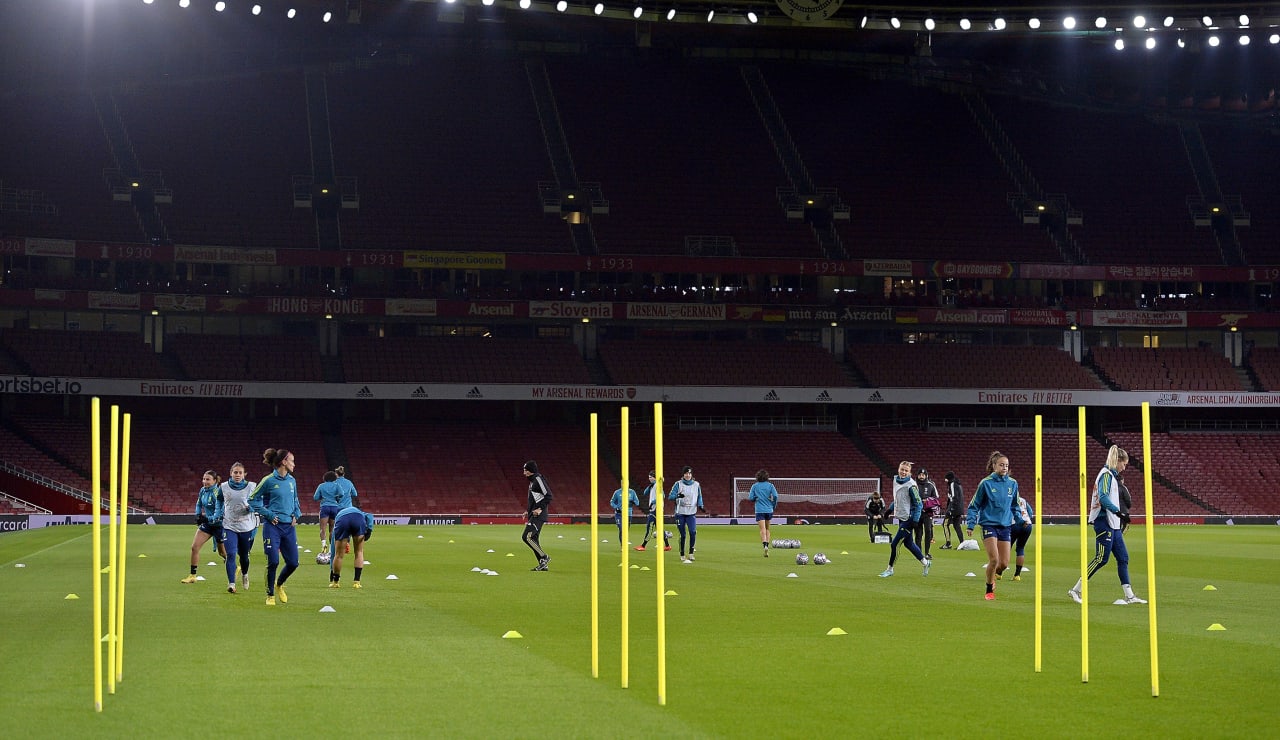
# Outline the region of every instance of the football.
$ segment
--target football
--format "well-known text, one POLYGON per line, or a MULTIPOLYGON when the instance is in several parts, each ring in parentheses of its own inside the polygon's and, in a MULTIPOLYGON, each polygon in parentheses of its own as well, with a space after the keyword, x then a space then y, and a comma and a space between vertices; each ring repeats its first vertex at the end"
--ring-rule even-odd
POLYGON ((331 560, 331 555, 327 552, 321 552, 316 555, 315 560, 316 564, 323 565, 330 564, 331 560))
POLYGON ((816 553, 813 557, 813 563, 816 565, 826 565, 829 561, 827 557, 824 553, 816 553))
POLYGON ((799 553, 796 557, 796 564, 802 566, 808 564, 809 560, 809 556, 804 553, 799 553))

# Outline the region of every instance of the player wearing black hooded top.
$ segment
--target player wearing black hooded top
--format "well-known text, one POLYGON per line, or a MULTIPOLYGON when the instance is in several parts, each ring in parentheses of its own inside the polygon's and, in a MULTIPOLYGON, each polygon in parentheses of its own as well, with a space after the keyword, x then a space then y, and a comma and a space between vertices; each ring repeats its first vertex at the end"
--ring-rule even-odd
POLYGON ((531 460, 524 463, 523 472, 529 484, 527 508, 525 513, 527 521, 522 537, 525 543, 533 552, 537 558, 537 565, 531 570, 538 571, 547 571, 550 557, 542 550, 539 542, 540 532, 547 519, 549 505, 553 497, 550 488, 545 479, 538 471, 537 463, 531 460))

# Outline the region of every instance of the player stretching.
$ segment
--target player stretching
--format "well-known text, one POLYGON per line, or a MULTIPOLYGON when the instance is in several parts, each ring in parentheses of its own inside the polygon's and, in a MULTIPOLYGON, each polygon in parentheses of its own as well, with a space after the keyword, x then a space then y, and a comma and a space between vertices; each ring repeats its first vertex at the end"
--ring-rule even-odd
POLYGON ((333 524, 333 540, 331 569, 329 588, 339 588, 344 556, 348 549, 345 545, 351 542, 354 552, 354 579, 352 587, 356 589, 362 589, 361 578, 364 561, 364 544, 371 538, 374 525, 373 517, 354 506, 347 506, 338 512, 333 524))

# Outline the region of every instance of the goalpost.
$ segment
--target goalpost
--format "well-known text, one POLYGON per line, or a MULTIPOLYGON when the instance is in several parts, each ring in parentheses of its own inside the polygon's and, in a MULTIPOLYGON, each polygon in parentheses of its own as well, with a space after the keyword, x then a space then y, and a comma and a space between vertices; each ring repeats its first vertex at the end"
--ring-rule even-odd
MULTIPOLYGON (((863 515, 866 500, 874 493, 881 490, 880 478, 823 478, 771 477, 769 481, 778 489, 778 511, 780 516, 787 517, 863 515)), ((753 510, 753 503, 747 500, 750 490, 756 479, 735 477, 733 481, 733 505, 732 512, 734 517, 749 516, 753 510)))

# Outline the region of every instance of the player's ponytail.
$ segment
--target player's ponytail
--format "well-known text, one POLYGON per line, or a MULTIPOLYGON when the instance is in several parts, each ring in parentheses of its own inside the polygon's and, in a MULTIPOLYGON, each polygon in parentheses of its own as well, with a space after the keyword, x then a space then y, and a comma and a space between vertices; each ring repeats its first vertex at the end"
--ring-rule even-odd
POLYGON ((996 465, 999 459, 1005 457, 1005 455, 999 451, 993 451, 990 455, 986 467, 986 474, 993 474, 995 471, 996 465))
POLYGON ((1129 457, 1126 451, 1113 444, 1109 449, 1106 461, 1106 466, 1113 470, 1117 469, 1120 463, 1129 461, 1129 457))
POLYGON ((267 448, 263 454, 263 463, 273 468, 279 468, 291 453, 287 449, 279 448, 267 448))

